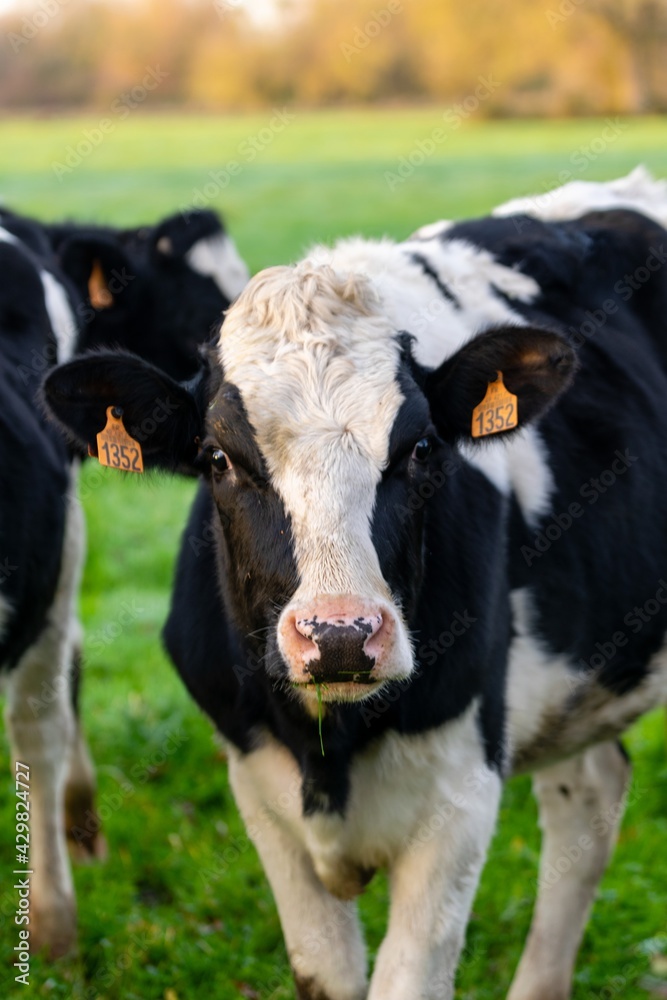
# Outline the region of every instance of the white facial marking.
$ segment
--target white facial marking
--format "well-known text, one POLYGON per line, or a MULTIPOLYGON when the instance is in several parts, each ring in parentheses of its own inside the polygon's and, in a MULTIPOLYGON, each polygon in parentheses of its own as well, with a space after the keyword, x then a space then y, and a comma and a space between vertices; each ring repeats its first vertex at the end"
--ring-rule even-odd
POLYGON ((225 297, 231 302, 235 300, 249 280, 249 272, 232 239, 223 232, 214 236, 204 238, 195 243, 187 253, 185 259, 190 266, 201 275, 211 277, 225 297))
POLYGON ((508 216, 516 214, 524 214, 547 221, 575 219, 589 212, 612 209, 633 209, 659 222, 663 226, 667 225, 667 180, 657 180, 641 165, 625 177, 607 182, 573 181, 553 190, 527 197, 514 199, 494 209, 492 214, 496 216, 508 216))
POLYGON ((58 362, 62 363, 70 359, 75 351, 78 332, 76 323, 67 294, 64 288, 50 272, 42 270, 40 274, 45 296, 45 303, 51 326, 58 345, 58 362))
POLYGON ((338 275, 329 268, 313 266, 307 261, 294 268, 272 268, 255 277, 228 314, 221 333, 220 350, 226 379, 238 386, 274 484, 290 516, 301 585, 294 601, 320 594, 353 594, 391 599, 369 534, 376 489, 387 459, 390 432, 402 398, 396 379, 400 353, 392 327, 382 313, 370 285, 359 277, 338 275))

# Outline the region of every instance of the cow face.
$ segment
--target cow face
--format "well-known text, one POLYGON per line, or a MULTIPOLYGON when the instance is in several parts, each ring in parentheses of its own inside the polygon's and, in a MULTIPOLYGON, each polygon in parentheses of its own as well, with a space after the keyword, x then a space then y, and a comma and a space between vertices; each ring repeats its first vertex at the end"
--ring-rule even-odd
POLYGON ((176 378, 192 377, 198 368, 197 349, 219 327, 223 312, 243 288, 249 276, 232 240, 225 232, 218 216, 211 212, 194 211, 185 216, 174 216, 155 226, 122 231, 78 227, 54 227, 53 238, 62 269, 76 284, 83 303, 84 334, 80 342, 80 350, 103 347, 119 347, 139 354, 176 378))
POLYGON ((509 390, 516 394, 522 422, 538 415, 568 385, 574 366, 573 353, 555 333, 531 328, 491 330, 467 344, 435 372, 421 371, 411 360, 408 339, 394 330, 368 282, 307 263, 291 268, 274 268, 257 275, 230 311, 208 370, 189 386, 178 385, 138 359, 109 355, 85 358, 58 369, 46 382, 46 398, 57 418, 82 442, 93 445, 109 404, 122 407, 129 427, 163 396, 170 399, 170 416, 144 448, 144 462, 179 467, 195 466, 208 481, 220 522, 220 551, 229 605, 244 636, 261 637, 267 671, 312 699, 355 700, 372 694, 387 681, 408 679, 414 669, 409 630, 419 592, 423 546, 423 511, 410 506, 409 496, 470 433, 473 410, 501 369, 509 390))

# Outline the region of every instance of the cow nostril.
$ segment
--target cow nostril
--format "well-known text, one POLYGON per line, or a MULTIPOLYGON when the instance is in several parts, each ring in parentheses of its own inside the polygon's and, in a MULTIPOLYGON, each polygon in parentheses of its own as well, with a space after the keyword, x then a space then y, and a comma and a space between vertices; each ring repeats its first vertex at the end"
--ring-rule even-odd
POLYGON ((299 618, 293 613, 284 624, 284 633, 305 664, 311 660, 319 657, 319 648, 313 637, 313 630, 314 624, 312 620, 299 618))

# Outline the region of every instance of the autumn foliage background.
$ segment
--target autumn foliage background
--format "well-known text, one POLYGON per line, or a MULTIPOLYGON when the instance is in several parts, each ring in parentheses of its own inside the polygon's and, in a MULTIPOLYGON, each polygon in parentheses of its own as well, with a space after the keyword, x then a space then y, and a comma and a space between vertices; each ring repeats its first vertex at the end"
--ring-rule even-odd
POLYGON ((286 103, 315 107, 348 104, 456 102, 473 92, 478 76, 492 77, 499 84, 478 112, 484 117, 625 114, 667 111, 667 2, 661 0, 309 0, 66 0, 43 0, 6 7, 0 18, 0 107, 6 111, 103 109, 156 64, 167 76, 151 99, 151 107, 235 111, 286 103))

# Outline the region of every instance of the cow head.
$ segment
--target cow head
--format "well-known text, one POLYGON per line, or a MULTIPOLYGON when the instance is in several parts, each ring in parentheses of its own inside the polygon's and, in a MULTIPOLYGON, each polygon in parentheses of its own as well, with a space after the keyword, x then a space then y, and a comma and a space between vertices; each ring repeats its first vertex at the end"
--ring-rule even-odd
POLYGON ((198 367, 197 349, 219 324, 223 313, 248 281, 248 271, 217 215, 209 211, 192 211, 186 214, 173 216, 156 225, 122 231, 93 227, 70 226, 52 227, 52 236, 62 269, 76 285, 82 302, 84 333, 80 341, 80 350, 103 347, 118 347, 132 351, 149 360, 174 377, 183 378, 193 375, 198 367))
MULTIPOLYGON (((425 540, 424 510, 411 505, 408 498, 471 436, 472 413, 501 370, 508 389, 517 396, 520 425, 538 416, 569 383, 574 369, 574 353, 555 332, 529 327, 494 328, 471 340, 435 371, 421 370, 411 357, 409 337, 393 329, 371 285, 364 279, 305 262, 293 268, 271 268, 255 277, 228 313, 218 345, 195 380, 180 385, 146 363, 129 356, 102 354, 77 360, 56 370, 45 382, 46 401, 59 421, 81 443, 93 446, 109 405, 122 406, 127 427, 138 426, 160 399, 169 400, 168 416, 143 447, 145 465, 198 470, 207 482, 219 517, 219 552, 228 603, 242 633, 261 645, 267 671, 277 680, 288 681, 307 698, 353 701, 373 693, 386 681, 409 679, 413 669, 410 629, 419 596, 425 540)), ((442 489, 438 509, 446 519, 447 491, 442 489)))

